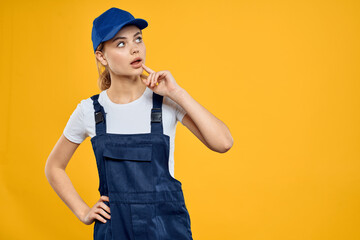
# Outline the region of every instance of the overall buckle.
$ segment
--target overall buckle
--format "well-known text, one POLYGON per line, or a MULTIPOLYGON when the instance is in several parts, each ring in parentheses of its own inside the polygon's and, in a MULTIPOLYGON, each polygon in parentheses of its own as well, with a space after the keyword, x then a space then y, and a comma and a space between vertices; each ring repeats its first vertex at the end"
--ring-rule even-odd
POLYGON ((96 112, 95 115, 95 120, 96 124, 97 124, 103 121, 104 120, 102 112, 96 112))
POLYGON ((162 117, 162 112, 160 111, 152 111, 155 110, 162 110, 159 108, 152 108, 151 117, 151 122, 154 123, 161 123, 162 117))

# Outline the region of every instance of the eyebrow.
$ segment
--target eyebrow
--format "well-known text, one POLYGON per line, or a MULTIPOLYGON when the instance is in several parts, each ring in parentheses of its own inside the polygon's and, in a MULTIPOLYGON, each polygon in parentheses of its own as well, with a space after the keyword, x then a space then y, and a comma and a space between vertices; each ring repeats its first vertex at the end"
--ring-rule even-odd
MULTIPOLYGON (((119 37, 115 37, 112 41, 113 42, 118 39, 126 39, 126 37, 118 36, 119 37)), ((140 34, 142 34, 141 30, 140 32, 135 33, 133 37, 135 37, 140 34)))

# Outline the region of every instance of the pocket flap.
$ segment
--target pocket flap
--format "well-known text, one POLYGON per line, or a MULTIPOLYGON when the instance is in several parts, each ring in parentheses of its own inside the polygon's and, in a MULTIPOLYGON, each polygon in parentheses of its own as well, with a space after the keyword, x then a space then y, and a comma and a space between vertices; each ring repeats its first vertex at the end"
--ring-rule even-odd
POLYGON ((139 144, 137 145, 122 145, 106 146, 104 151, 103 154, 104 157, 108 157, 114 159, 120 160, 145 161, 151 161, 152 155, 152 144, 139 144))

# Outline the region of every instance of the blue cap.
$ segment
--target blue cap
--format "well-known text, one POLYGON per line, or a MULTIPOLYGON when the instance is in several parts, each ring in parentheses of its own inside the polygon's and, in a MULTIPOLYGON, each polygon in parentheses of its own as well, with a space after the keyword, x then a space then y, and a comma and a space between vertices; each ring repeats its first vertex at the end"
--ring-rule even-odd
POLYGON ((92 34, 92 38, 94 53, 96 52, 96 49, 102 41, 103 42, 112 39, 120 29, 126 25, 132 24, 137 26, 140 30, 145 28, 149 25, 146 20, 138 18, 134 18, 132 14, 124 10, 113 7, 109 9, 96 18, 93 22, 92 34))

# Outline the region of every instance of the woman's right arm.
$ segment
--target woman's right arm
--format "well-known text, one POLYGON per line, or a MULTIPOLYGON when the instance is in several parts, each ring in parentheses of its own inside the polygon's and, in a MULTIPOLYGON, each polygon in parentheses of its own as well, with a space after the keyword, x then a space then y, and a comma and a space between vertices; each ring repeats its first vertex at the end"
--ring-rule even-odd
POLYGON ((102 201, 109 201, 108 196, 101 196, 97 203, 91 208, 86 204, 77 192, 74 187, 65 171, 67 165, 76 150, 80 144, 74 143, 70 141, 62 134, 49 156, 46 162, 45 169, 45 174, 50 184, 56 193, 78 218, 79 220, 88 225, 92 223, 96 219, 103 222, 107 222, 105 220, 100 214, 110 219, 110 215, 106 212, 110 212, 110 208, 102 201))

